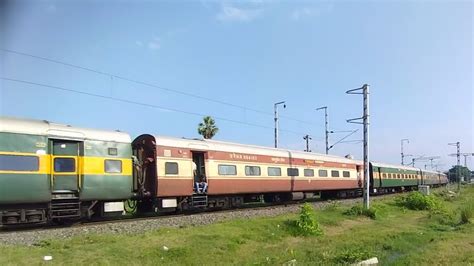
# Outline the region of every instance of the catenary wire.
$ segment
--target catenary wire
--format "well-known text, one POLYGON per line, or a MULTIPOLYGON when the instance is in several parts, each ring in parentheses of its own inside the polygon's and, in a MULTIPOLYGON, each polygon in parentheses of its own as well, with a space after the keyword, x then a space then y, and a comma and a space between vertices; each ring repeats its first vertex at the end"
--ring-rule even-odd
MULTIPOLYGON (((207 97, 178 90, 166 87, 156 85, 151 83, 138 80, 102 71, 65 62, 44 57, 31 54, 8 49, 0 48, 1 51, 33 58, 49 62, 66 66, 87 71, 98 74, 108 76, 130 82, 166 91, 182 95, 220 104, 229 106, 262 114, 266 115, 273 116, 273 113, 267 112, 260 110, 223 101, 207 97)), ((283 118, 301 123, 312 125, 316 125, 316 124, 281 114, 279 118, 283 118)))
MULTIPOLYGON (((70 89, 58 86, 51 85, 35 82, 24 80, 16 79, 5 77, 1 77, 2 80, 32 85, 50 88, 63 91, 79 94, 95 97, 116 101, 131 104, 168 111, 196 116, 206 116, 206 114, 181 110, 175 108, 165 107, 153 104, 149 104, 125 99, 108 96, 92 93, 70 89)), ((273 127, 252 123, 237 120, 218 116, 214 116, 214 118, 224 121, 256 127, 268 129, 273 129, 273 127)), ((307 135, 303 133, 285 129, 280 129, 280 131, 298 135, 307 135)))

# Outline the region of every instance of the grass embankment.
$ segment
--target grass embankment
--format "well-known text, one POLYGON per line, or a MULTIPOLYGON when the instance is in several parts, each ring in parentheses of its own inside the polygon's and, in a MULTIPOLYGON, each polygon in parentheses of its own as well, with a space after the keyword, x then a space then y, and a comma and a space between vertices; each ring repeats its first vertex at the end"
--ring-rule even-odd
MULTIPOLYGON (((335 204, 314 213, 318 222, 317 233, 304 236, 298 233, 298 215, 286 215, 273 218, 260 218, 248 220, 236 220, 204 226, 164 229, 133 236, 120 234, 110 235, 90 235, 64 240, 43 241, 37 246, 30 247, 18 246, 0 246, 0 265, 15 264, 105 264, 109 265, 150 264, 210 264, 214 265, 233 264, 262 264, 266 265, 299 264, 346 264, 374 256, 378 257, 382 265, 400 264, 423 265, 433 264, 460 265, 474 264, 474 226, 473 221, 474 199, 474 187, 465 187, 460 195, 452 195, 440 188, 433 197, 422 199, 417 194, 408 198, 406 193, 403 199, 388 199, 376 202, 373 206, 374 211, 364 212, 357 208, 343 207, 335 204), (42 262, 43 255, 53 255, 53 261, 42 262)), ((310 221, 305 225, 311 229, 313 225, 310 221)), ((303 217, 307 223, 307 213, 303 217)))

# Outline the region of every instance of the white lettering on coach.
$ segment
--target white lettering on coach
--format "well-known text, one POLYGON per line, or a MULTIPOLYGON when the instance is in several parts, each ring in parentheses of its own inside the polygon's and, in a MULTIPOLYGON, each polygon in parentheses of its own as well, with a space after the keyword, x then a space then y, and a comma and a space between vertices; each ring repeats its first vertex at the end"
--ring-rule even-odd
POLYGON ((234 153, 230 153, 229 155, 230 159, 235 159, 246 160, 257 161, 258 159, 258 157, 254 155, 240 154, 234 153))

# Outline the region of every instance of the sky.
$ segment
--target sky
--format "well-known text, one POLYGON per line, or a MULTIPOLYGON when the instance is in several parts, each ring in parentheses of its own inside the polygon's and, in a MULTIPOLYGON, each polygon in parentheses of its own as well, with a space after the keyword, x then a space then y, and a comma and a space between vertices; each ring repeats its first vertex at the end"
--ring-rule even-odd
MULTIPOLYGON (((346 139, 354 142, 336 144, 329 153, 343 156, 349 153, 360 159, 362 154, 362 126, 345 121, 362 116, 362 95, 346 95, 347 90, 370 84, 370 160, 400 164, 400 140, 407 138, 405 153, 417 156, 441 156, 435 162, 443 171, 455 164, 456 159, 447 155, 457 151, 447 143, 461 141, 461 152, 474 152, 473 25, 473 3, 469 1, 237 1, 0 1, 0 115, 7 116, 41 119, 83 127, 127 131, 133 138, 144 133, 169 136, 197 138, 197 125, 205 114, 215 117, 219 130, 214 139, 273 147, 273 107, 275 102, 286 101, 286 108, 279 107, 280 147, 298 150, 305 150, 304 134, 311 135, 310 149, 314 152, 324 153, 324 112, 314 109, 327 105, 329 116, 329 130, 338 131, 360 130, 346 139)), ((344 137, 346 133, 330 133, 330 146, 344 137)), ((431 163, 419 161, 415 166, 423 168, 431 163)), ((474 158, 468 158, 468 167, 474 168, 474 158)))

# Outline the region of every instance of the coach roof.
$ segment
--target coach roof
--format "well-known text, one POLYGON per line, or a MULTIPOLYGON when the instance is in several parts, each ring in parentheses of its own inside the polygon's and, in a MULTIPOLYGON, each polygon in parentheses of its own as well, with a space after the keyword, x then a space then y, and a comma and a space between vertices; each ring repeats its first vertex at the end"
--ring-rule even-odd
POLYGON ((418 168, 407 166, 398 165, 384 164, 386 163, 371 162, 373 167, 391 168, 402 170, 415 171, 420 171, 420 169, 418 168))
POLYGON ((163 136, 153 136, 155 139, 156 145, 191 149, 192 150, 205 150, 218 151, 231 152, 255 155, 262 155, 280 157, 286 157, 290 156, 294 158, 313 160, 328 161, 351 164, 361 164, 361 161, 346 158, 338 156, 298 151, 260 146, 250 145, 228 142, 205 139, 198 139, 178 138, 163 136))
POLYGON ((131 143, 131 138, 129 134, 121 131, 110 131, 73 127, 69 125, 55 123, 44 120, 38 120, 17 118, 5 117, 0 117, 0 132, 2 132, 47 136, 50 138, 54 138, 76 140, 93 140, 110 141, 124 143, 131 143))

